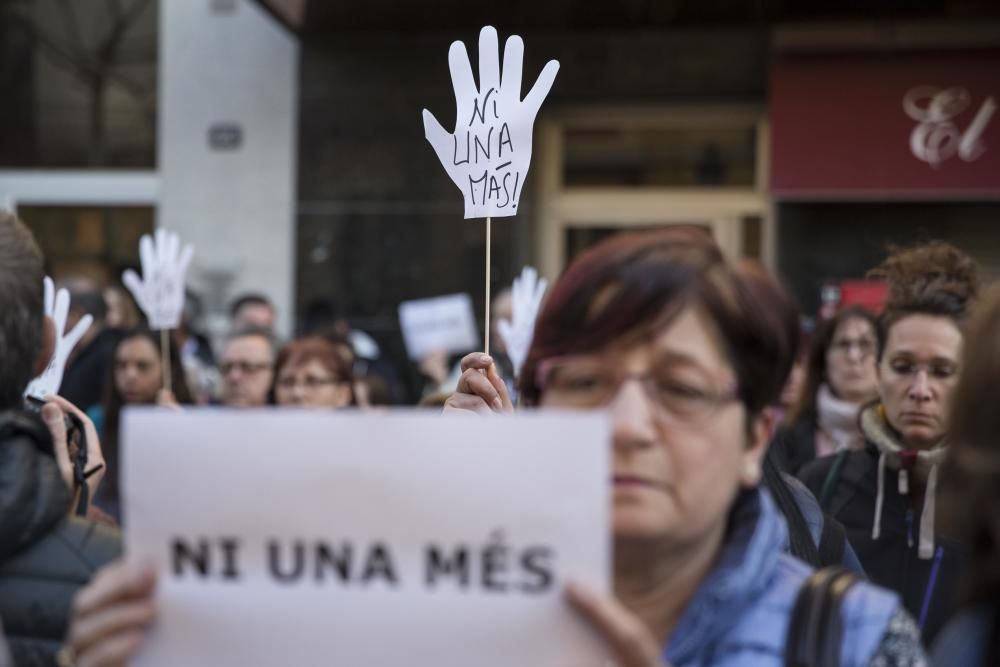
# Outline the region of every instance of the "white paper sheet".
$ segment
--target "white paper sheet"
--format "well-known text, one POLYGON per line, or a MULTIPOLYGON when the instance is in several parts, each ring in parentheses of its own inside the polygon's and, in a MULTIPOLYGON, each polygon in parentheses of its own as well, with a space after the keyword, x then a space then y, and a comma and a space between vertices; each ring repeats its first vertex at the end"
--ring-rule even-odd
POLYGON ((399 307, 399 315, 401 330, 410 359, 419 360, 433 352, 461 353, 474 351, 481 345, 470 296, 463 293, 403 302, 399 307))
POLYGON ((609 572, 608 481, 609 431, 605 418, 593 414, 532 415, 486 420, 410 413, 338 415, 305 411, 228 412, 221 410, 177 412, 133 407, 123 416, 125 519, 128 557, 151 559, 162 570, 157 589, 158 618, 134 664, 140 667, 175 667, 179 665, 337 667, 416 665, 498 667, 603 667, 607 661, 589 628, 568 608, 562 597, 562 583, 570 576, 606 592, 609 572), (346 576, 329 560, 320 566, 321 546, 345 568, 346 576), (296 572, 296 544, 303 545, 301 577, 296 572), (484 561, 486 547, 499 544, 507 550, 490 552, 496 560, 484 561))

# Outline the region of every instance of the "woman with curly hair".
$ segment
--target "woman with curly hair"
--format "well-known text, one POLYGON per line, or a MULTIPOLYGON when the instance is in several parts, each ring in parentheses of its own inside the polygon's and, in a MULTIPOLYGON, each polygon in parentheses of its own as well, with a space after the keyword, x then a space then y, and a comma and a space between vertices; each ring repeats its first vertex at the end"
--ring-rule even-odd
POLYGON ((889 287, 888 303, 879 321, 880 329, 876 352, 879 400, 861 411, 860 422, 865 448, 817 460, 802 469, 801 477, 825 506, 825 510, 842 524, 871 581, 900 593, 908 610, 916 617, 926 641, 933 639, 953 609, 958 576, 962 564, 959 545, 935 524, 938 472, 947 451, 946 427, 952 396, 959 380, 966 318, 979 287, 976 264, 954 246, 938 242, 895 252, 869 275, 886 279, 889 287))
POLYGON ((965 369, 954 395, 949 439, 952 444, 942 470, 942 516, 961 538, 968 551, 964 577, 963 611, 943 631, 935 647, 935 664, 983 667, 1000 664, 1000 539, 1000 410, 983 408, 983 400, 1000 394, 1000 289, 995 287, 981 307, 970 330, 962 363, 965 369))

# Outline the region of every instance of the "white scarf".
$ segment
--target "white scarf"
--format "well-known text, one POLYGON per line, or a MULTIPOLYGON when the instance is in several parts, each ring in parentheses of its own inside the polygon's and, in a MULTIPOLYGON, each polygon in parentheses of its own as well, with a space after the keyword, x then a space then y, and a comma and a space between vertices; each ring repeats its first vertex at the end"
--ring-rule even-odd
POLYGON ((833 452, 823 453, 834 453, 847 449, 864 449, 865 438, 858 424, 858 414, 861 404, 836 398, 828 385, 824 383, 819 388, 816 401, 817 413, 817 426, 833 445, 833 452))
POLYGON ((945 442, 939 443, 934 449, 917 451, 907 450, 898 443, 897 437, 884 418, 878 404, 863 410, 861 417, 861 428, 865 436, 876 446, 880 453, 878 465, 878 487, 872 535, 872 539, 879 539, 881 530, 881 518, 884 496, 885 466, 898 471, 899 494, 908 495, 910 487, 909 481, 910 469, 928 478, 919 524, 919 539, 918 556, 922 559, 931 559, 934 553, 935 541, 934 533, 935 501, 939 465, 944 459, 947 449, 945 442))

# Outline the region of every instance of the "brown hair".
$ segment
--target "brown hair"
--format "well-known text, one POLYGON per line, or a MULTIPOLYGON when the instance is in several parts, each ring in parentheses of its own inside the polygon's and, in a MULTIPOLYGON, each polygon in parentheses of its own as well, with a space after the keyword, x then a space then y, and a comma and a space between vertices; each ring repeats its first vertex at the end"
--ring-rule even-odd
POLYGON ((648 338, 663 330, 688 305, 700 306, 717 327, 736 375, 741 400, 753 416, 777 399, 794 359, 798 338, 797 312, 789 296, 760 266, 752 264, 729 265, 707 231, 693 226, 679 226, 656 231, 622 235, 596 245, 578 257, 554 285, 537 320, 534 339, 521 374, 521 399, 527 406, 539 403, 541 390, 535 377, 540 363, 546 359, 559 356, 592 352, 623 340, 648 338))
MULTIPOLYGON (((119 350, 124 343, 135 338, 143 338, 150 342, 156 351, 161 350, 161 336, 144 327, 139 327, 126 332, 116 341, 108 371, 108 376, 103 401, 103 422, 101 440, 102 447, 107 463, 107 473, 103 484, 105 488, 101 495, 117 499, 119 495, 120 455, 120 446, 119 442, 121 413, 125 403, 115 380, 115 362, 119 350)), ((171 371, 171 386, 176 402, 181 405, 192 405, 194 401, 188 385, 179 350, 171 335, 168 342, 171 371)))
POLYGON ((318 360, 333 376, 339 382, 345 382, 351 385, 351 405, 355 405, 355 398, 353 388, 353 375, 351 363, 338 345, 321 336, 306 336, 294 340, 285 345, 278 354, 275 364, 272 385, 270 392, 271 402, 274 403, 274 394, 280 373, 285 366, 297 366, 307 363, 312 360, 318 360))
MULTIPOLYGON (((951 419, 948 436, 950 444, 948 455, 942 469, 942 517, 956 532, 967 549, 966 594, 969 602, 995 604, 1000 597, 1000 410, 984 408, 983 402, 1000 394, 1000 287, 994 287, 976 312, 968 332, 963 353, 962 373, 952 399, 951 419)), ((993 657, 1000 657, 999 637, 993 633, 993 657)))
POLYGON ((910 248, 891 247, 889 257, 879 266, 868 273, 869 278, 887 280, 889 293, 885 310, 881 316, 877 358, 881 359, 891 327, 909 315, 920 314, 949 318, 961 328, 980 287, 976 262, 952 244, 936 241, 910 248))
POLYGON ((812 339, 806 360, 806 376, 801 393, 785 421, 790 425, 802 420, 815 420, 817 413, 816 402, 820 387, 827 379, 827 353, 837 330, 844 322, 853 319, 861 319, 869 323, 876 341, 879 339, 879 325, 876 316, 862 306, 851 306, 841 310, 832 318, 820 324, 812 339))
POLYGON ((44 312, 43 295, 43 282, 44 276, 42 255, 31 232, 18 218, 6 210, 0 209, 0 355, 0 409, 13 409, 19 407, 23 400, 22 395, 34 375, 41 350, 44 312))

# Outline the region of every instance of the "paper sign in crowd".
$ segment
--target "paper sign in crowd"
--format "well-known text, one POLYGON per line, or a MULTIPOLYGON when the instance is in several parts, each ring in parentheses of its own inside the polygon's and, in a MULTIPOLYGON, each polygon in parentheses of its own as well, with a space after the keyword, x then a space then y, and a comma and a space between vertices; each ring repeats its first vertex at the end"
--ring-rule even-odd
POLYGON ((521 97, 524 44, 520 36, 512 35, 506 40, 501 71, 497 30, 490 25, 481 29, 479 40, 479 80, 477 85, 465 45, 460 41, 453 42, 449 51, 449 64, 456 101, 457 111, 454 131, 449 133, 429 110, 423 109, 425 135, 449 176, 462 193, 465 201, 465 219, 515 216, 531 160, 533 124, 540 107, 549 92, 559 68, 557 60, 549 60, 526 97, 521 97))
POLYGON ((528 266, 523 268, 521 275, 514 280, 511 291, 512 313, 511 320, 502 319, 498 321, 498 332, 504 342, 505 348, 513 366, 515 377, 520 377, 520 372, 531 346, 538 312, 547 286, 547 280, 539 277, 536 269, 528 266))
POLYGON ((403 302, 399 307, 399 320, 404 341, 409 357, 414 360, 420 360, 433 352, 462 353, 472 351, 478 344, 478 334, 471 299, 468 294, 454 294, 437 297, 403 302))
POLYGON ((158 228, 154 237, 142 235, 139 248, 142 272, 142 278, 129 268, 122 275, 123 284, 127 287, 146 316, 151 329, 167 330, 179 327, 184 306, 185 292, 185 275, 193 255, 193 248, 189 244, 182 247, 178 235, 163 228, 158 228))
POLYGON ((609 587, 608 422, 598 414, 538 414, 493 420, 487 430, 477 420, 416 413, 370 415, 304 411, 235 413, 221 410, 178 413, 131 407, 123 417, 124 500, 127 557, 154 562, 161 573, 156 590, 157 620, 133 665, 138 667, 217 666, 375 667, 407 664, 542 667, 606 665, 606 656, 585 623, 565 603, 564 586, 569 577, 604 593, 609 587))
POLYGON ((44 279, 44 305, 45 315, 52 320, 55 332, 55 343, 53 353, 46 367, 40 375, 31 381, 25 391, 26 396, 43 399, 50 395, 58 394, 63 378, 65 366, 72 350, 90 327, 93 321, 92 315, 87 314, 80 318, 68 334, 65 330, 70 308, 70 295, 67 289, 61 288, 56 292, 52 279, 46 275, 44 279))

